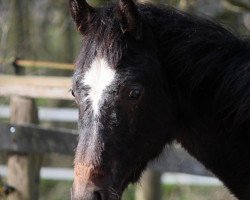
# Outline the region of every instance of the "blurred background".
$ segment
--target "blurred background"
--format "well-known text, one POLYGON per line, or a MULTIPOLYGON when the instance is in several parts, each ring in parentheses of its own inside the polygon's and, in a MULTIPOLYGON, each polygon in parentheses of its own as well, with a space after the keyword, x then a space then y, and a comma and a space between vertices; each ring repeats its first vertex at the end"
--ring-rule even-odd
MULTIPOLYGON (((50 0, 0 0, 0 75, 22 75, 70 77, 73 72, 65 68, 59 69, 40 67, 25 67, 25 62, 17 68, 17 63, 12 64, 16 59, 28 61, 39 61, 72 64, 79 51, 82 39, 75 29, 68 10, 68 0, 62 0, 52 1, 50 0)), ((146 200, 142 193, 145 193, 145 188, 140 190, 140 185, 156 186, 161 189, 157 192, 163 194, 153 199, 174 200, 228 200, 233 198, 217 179, 209 177, 213 176, 207 171, 176 144, 169 156, 164 154, 160 160, 155 163, 150 165, 150 170, 148 170, 140 183, 135 186, 131 185, 124 195, 123 200, 146 200), (193 176, 184 174, 189 172, 198 176, 193 176), (180 171, 184 173, 172 173, 180 171), (177 157, 176 161, 172 161, 177 157)), ((236 34, 246 37, 250 34, 250 0, 156 0, 146 1, 142 0, 139 2, 147 2, 165 4, 195 15, 208 17, 226 27, 236 34)), ((43 155, 42 163, 43 169, 41 182, 39 186, 40 200, 63 200, 69 199, 69 189, 72 183, 72 170, 73 157, 53 153, 43 155), (50 171, 51 167, 56 167, 60 169, 50 171), (52 175, 61 170, 61 174, 54 176, 52 175)), ((77 110, 72 100, 68 99, 63 100, 42 98, 34 98, 34 103, 38 109, 39 125, 42 127, 76 129, 77 125, 77 110)), ((11 99, 8 95, 0 95, 0 123, 9 123, 11 115, 10 103, 11 99)), ((5 152, 0 152, 0 187, 6 180, 6 163, 8 163, 9 154, 5 152)), ((109 3, 108 0, 90 0, 89 3, 93 6, 100 6, 109 3)), ((1 188, 0 190, 0 199, 6 199, 4 195, 1 196, 1 188)))

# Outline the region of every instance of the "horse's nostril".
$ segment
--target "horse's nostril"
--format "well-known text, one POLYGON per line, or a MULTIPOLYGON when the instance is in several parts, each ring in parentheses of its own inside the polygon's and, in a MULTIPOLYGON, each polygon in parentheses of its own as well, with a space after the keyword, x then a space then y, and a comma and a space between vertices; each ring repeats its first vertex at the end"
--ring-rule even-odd
POLYGON ((95 191, 94 194, 94 200, 105 200, 101 192, 102 191, 95 191))

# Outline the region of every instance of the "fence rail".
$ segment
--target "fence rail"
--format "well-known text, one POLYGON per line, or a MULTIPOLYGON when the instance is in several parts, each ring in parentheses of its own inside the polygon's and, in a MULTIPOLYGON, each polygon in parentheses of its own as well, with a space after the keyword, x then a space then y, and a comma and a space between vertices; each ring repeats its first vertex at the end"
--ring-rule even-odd
POLYGON ((76 131, 70 130, 58 130, 47 129, 32 125, 18 125, 4 124, 0 124, 0 151, 10 152, 15 153, 36 153, 40 154, 49 153, 57 153, 67 155, 73 155, 77 142, 77 136, 76 131))
POLYGON ((47 61, 37 61, 31 60, 13 59, 7 60, 7 61, 0 59, 0 64, 11 64, 15 66, 15 67, 22 66, 20 67, 25 67, 45 68, 52 69, 69 70, 74 70, 74 64, 68 63, 53 62, 47 61))
POLYGON ((20 76, 4 75, 0 75, 0 96, 8 96, 17 95, 25 97, 36 98, 45 98, 56 99, 69 100, 73 100, 73 98, 70 92, 71 84, 71 78, 67 77, 53 77, 31 76, 20 76))
POLYGON ((68 70, 72 70, 74 69, 74 65, 73 64, 65 63, 52 62, 44 61, 39 61, 23 60, 17 60, 14 62, 18 65, 25 67, 33 67, 46 68, 55 69, 68 70))

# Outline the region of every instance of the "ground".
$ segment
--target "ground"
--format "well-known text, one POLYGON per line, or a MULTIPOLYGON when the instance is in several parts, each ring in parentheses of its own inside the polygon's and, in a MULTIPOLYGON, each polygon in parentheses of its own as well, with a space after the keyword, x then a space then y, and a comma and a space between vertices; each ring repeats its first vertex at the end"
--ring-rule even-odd
MULTIPOLYGON (((212 200, 210 199, 217 200, 237 200, 231 196, 223 186, 195 186, 183 185, 179 186, 175 185, 163 185, 162 188, 163 192, 163 196, 162 200, 212 200)), ((55 200, 68 200, 70 195, 69 189, 71 186, 72 182, 68 181, 54 181, 42 180, 40 188, 41 195, 39 200, 48 200, 46 199, 55 200)), ((130 185, 124 194, 122 200, 135 200, 134 194, 135 188, 134 186, 130 185)))

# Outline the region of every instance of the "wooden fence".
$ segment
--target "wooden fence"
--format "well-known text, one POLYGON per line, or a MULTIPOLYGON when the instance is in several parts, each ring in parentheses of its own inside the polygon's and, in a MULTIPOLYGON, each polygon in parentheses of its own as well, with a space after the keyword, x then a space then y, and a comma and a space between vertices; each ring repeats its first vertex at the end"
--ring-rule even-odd
MULTIPOLYGON (((76 132, 67 130, 54 130, 41 128, 37 125, 39 120, 35 103, 34 98, 58 99, 71 100, 73 99, 70 92, 71 84, 71 77, 49 77, 27 76, 0 75, 0 96, 6 96, 10 97, 10 122, 13 124, 0 124, 0 151, 8 153, 8 168, 7 181, 9 185, 15 187, 15 192, 11 193, 7 198, 9 200, 38 200, 39 174, 44 153, 57 153, 67 155, 73 155, 77 142, 77 136, 76 132)), ((137 199, 150 200, 156 200, 160 199, 159 193, 160 173, 152 173, 152 170, 147 172, 143 178, 144 182, 142 189, 138 190, 137 195, 137 199)), ((179 161, 176 158, 182 159, 182 164, 184 158, 193 163, 195 163, 186 157, 186 153, 182 151, 179 152, 175 150, 169 152, 172 156, 172 160, 168 161, 170 163, 179 161)), ((49 68, 53 68, 53 63, 49 62, 43 62, 23 61, 19 60, 18 64, 26 65, 27 67, 45 65, 49 68)), ((58 64, 54 63, 56 69, 61 68, 73 69, 73 65, 65 64, 58 64)), ((197 174, 196 164, 187 171, 190 173, 197 174)), ((172 171, 180 172, 184 172, 184 168, 179 168, 173 167, 172 171)))
POLYGON ((1 132, 0 137, 0 150, 8 153, 8 170, 7 179, 8 185, 13 186, 16 190, 12 193, 8 195, 8 200, 34 200, 38 199, 40 169, 44 153, 56 152, 62 154, 73 154, 74 145, 76 144, 76 134, 71 134, 60 131, 54 131, 42 129, 34 125, 38 123, 37 107, 33 98, 40 98, 63 99, 72 100, 69 90, 70 88, 71 82, 69 77, 43 77, 21 76, 0 75, 0 96, 11 96, 10 105, 11 113, 10 118, 10 122, 16 125, 7 125, 1 124, 0 128, 1 132), (26 126, 33 123, 33 127, 26 126), (17 126, 19 125, 26 125, 24 126, 17 126))
MULTIPOLYGON (((13 125, 0 124, 0 151, 8 153, 8 161, 7 165, 8 169, 7 178, 7 183, 15 188, 15 192, 8 195, 7 200, 37 200, 39 195, 39 189, 40 170, 44 153, 49 153, 53 152, 63 154, 73 154, 73 150, 76 144, 76 135, 68 132, 55 130, 48 130, 42 129, 34 125, 38 124, 38 111, 34 100, 35 98, 56 99, 73 100, 70 93, 71 81, 70 77, 49 77, 27 76, 0 75, 0 96, 6 96, 10 97, 10 108, 11 112, 10 117, 10 121, 13 125)), ((73 64, 23 60, 15 59, 11 62, 17 74, 21 67, 43 67, 53 69, 73 70, 73 64)), ((4 61, 0 60, 0 64, 5 64, 4 61)))

